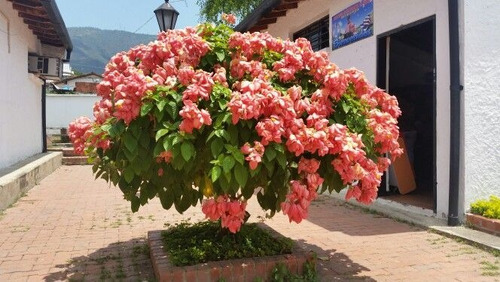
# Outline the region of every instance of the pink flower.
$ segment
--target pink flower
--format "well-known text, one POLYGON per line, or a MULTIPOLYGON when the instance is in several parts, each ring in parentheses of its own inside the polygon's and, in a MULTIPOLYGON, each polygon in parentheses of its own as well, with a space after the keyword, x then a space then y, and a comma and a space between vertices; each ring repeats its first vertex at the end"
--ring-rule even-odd
POLYGON ((160 153, 156 159, 156 160, 158 163, 164 161, 162 162, 169 163, 170 163, 173 156, 172 152, 170 151, 164 151, 160 153))
POLYGON ((315 159, 307 159, 303 157, 302 156, 298 164, 298 171, 299 173, 304 172, 308 174, 312 174, 317 172, 316 171, 319 169, 320 163, 321 162, 315 159))
POLYGON ((109 118, 111 117, 112 106, 112 102, 110 100, 103 98, 94 104, 93 111, 93 113, 97 123, 102 124, 109 118))
POLYGON ((186 86, 192 83, 192 80, 194 76, 195 72, 192 66, 183 66, 185 67, 181 67, 178 72, 178 76, 179 82, 185 86, 186 86))
POLYGON ((295 221, 293 222, 299 223, 304 219, 308 217, 308 212, 307 208, 304 208, 303 205, 296 203, 286 202, 282 202, 281 204, 281 208, 284 214, 289 216, 289 222, 295 221))
POLYGON ((249 166, 252 170, 256 169, 258 165, 262 160, 263 154, 264 156, 265 147, 260 142, 256 141, 254 141, 254 148, 250 147, 250 144, 246 143, 241 148, 242 153, 246 155, 247 155, 245 159, 249 162, 249 166))
POLYGON ((348 188, 345 198, 347 200, 351 200, 349 199, 354 198, 358 199, 361 195, 361 189, 357 186, 352 187, 348 188))
POLYGON ((232 25, 235 24, 236 20, 236 19, 235 15, 231 14, 228 14, 222 13, 222 20, 226 22, 227 23, 232 25))
POLYGON ((217 199, 209 199, 203 200, 202 211, 208 219, 213 221, 221 219, 221 226, 224 228, 228 228, 230 232, 235 233, 239 231, 242 224, 243 224, 246 212, 245 213, 246 205, 246 201, 241 201, 237 199, 231 199, 227 196, 218 196, 217 199))
POLYGON ((224 196, 218 196, 217 199, 209 199, 203 200, 202 207, 202 212, 205 214, 206 218, 207 218, 213 221, 218 220, 226 211, 226 204, 227 198, 224 196))
POLYGON ((245 216, 246 202, 241 202, 238 200, 232 200, 226 204, 226 212, 222 216, 221 222, 221 226, 229 229, 229 231, 233 233, 237 233, 240 229, 240 228, 244 221, 245 216))
POLYGON ((190 100, 184 100, 184 105, 183 109, 179 113, 179 115, 184 118, 179 126, 180 130, 190 134, 192 133, 193 129, 200 129, 204 125, 211 125, 212 121, 209 113, 205 110, 199 110, 196 104, 195 104, 190 100))
POLYGON ((282 119, 278 116, 273 115, 269 118, 264 119, 258 122, 255 128, 258 134, 262 139, 261 143, 265 146, 272 142, 281 143, 281 138, 285 131, 282 119))
POLYGON ((214 73, 212 74, 212 78, 214 82, 218 83, 226 87, 228 87, 229 86, 227 82, 226 73, 226 69, 223 67, 219 66, 219 67, 214 68, 214 73))
MULTIPOLYGON (((323 183, 324 179, 317 173, 310 173, 306 175, 306 180, 307 186, 310 191, 316 191, 319 186, 323 183)), ((314 198, 310 198, 310 200, 312 200, 317 197, 314 196, 314 198)))
POLYGON ((75 120, 69 124, 68 129, 68 135, 70 139, 73 144, 75 153, 80 155, 84 155, 83 154, 85 147, 87 141, 88 133, 92 126, 92 123, 90 119, 86 117, 80 117, 75 120))
POLYGON ((309 196, 309 192, 306 185, 302 185, 299 181, 294 180, 290 181, 291 191, 286 197, 286 201, 281 204, 281 208, 284 214, 289 216, 289 222, 294 221, 299 224, 303 219, 307 218, 308 212, 308 207, 310 204, 309 196))
POLYGON ((302 87, 300 86, 293 86, 289 88, 288 87, 287 93, 290 97, 292 101, 296 101, 300 99, 301 99, 302 95, 302 87))

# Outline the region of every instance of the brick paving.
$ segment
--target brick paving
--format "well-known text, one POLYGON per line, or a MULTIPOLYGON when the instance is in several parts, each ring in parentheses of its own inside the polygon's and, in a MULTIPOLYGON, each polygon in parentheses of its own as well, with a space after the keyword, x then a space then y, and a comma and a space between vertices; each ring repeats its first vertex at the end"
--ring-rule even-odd
MULTIPOLYGON (((30 191, 13 206, 0 214, 0 281, 114 281, 155 281, 145 240, 147 231, 163 229, 165 225, 189 219, 195 221, 203 218, 199 208, 192 208, 180 216, 175 210, 165 211, 156 199, 142 208, 138 213, 132 214, 119 189, 111 186, 101 180, 93 180, 90 166, 62 166, 30 191)), ((284 235, 293 238, 305 249, 315 251, 318 256, 318 271, 322 281, 500 281, 500 258, 479 249, 407 224, 354 208, 327 196, 322 196, 311 205, 309 219, 299 224, 290 224, 285 216, 280 214, 264 222, 284 235)), ((255 201, 248 205, 253 221, 264 215, 255 201)))

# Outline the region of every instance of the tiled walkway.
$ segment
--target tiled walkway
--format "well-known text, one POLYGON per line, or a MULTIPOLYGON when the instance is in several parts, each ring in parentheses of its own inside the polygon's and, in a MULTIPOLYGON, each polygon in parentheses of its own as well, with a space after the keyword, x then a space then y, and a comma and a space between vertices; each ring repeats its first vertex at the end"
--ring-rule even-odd
MULTIPOLYGON (((79 281, 114 280, 141 281, 154 280, 145 242, 145 237, 148 230, 162 229, 166 223, 173 223, 185 219, 197 220, 203 217, 199 208, 193 208, 181 216, 174 211, 164 211, 157 200, 141 208, 138 213, 132 214, 119 189, 110 186, 102 180, 94 181, 90 166, 63 166, 44 180, 17 203, 0 215, 0 281, 59 281, 64 280, 79 281)), ((306 249, 314 250, 318 255, 318 269, 322 281, 500 281, 500 258, 476 248, 378 215, 363 212, 323 195, 311 207, 309 219, 299 224, 290 224, 285 216, 280 214, 265 222, 281 233, 296 240, 306 249)), ((254 201, 249 207, 253 220, 262 214, 254 201)))

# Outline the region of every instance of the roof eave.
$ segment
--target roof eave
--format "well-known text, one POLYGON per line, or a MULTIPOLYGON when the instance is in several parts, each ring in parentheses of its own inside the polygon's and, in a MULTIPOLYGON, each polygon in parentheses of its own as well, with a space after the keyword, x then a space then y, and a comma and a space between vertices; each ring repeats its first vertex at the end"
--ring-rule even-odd
POLYGON ((47 13, 50 19, 54 24, 55 29, 63 44, 66 50, 66 58, 62 61, 69 61, 73 47, 71 40, 63 19, 56 4, 55 0, 40 0, 40 2, 43 6, 47 13))
POLYGON ((245 32, 249 30, 251 28, 266 14, 270 12, 280 4, 281 4, 281 0, 265 0, 258 6, 246 17, 235 27, 235 30, 241 32, 245 32))

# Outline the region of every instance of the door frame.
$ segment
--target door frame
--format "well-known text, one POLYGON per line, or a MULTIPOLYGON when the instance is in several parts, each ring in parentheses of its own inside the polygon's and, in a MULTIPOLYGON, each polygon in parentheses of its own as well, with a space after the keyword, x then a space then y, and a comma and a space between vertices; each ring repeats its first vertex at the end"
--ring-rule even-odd
MULTIPOLYGON (((431 21, 432 23, 433 59, 432 57, 434 68, 433 75, 432 112, 433 120, 432 124, 433 140, 432 156, 433 160, 432 184, 433 196, 433 212, 436 213, 437 207, 437 75, 436 44, 436 16, 432 15, 410 23, 408 24, 402 25, 394 29, 378 34, 376 38, 376 75, 377 87, 383 79, 385 85, 387 78, 387 59, 386 55, 387 49, 385 43, 383 48, 384 54, 384 58, 379 58, 381 52, 379 43, 381 39, 389 37, 394 34, 427 22, 431 21), (381 63, 385 64, 383 70, 385 71, 379 71, 381 63)), ((387 170, 385 175, 388 175, 387 170)), ((386 182, 388 184, 388 178, 386 182)))

